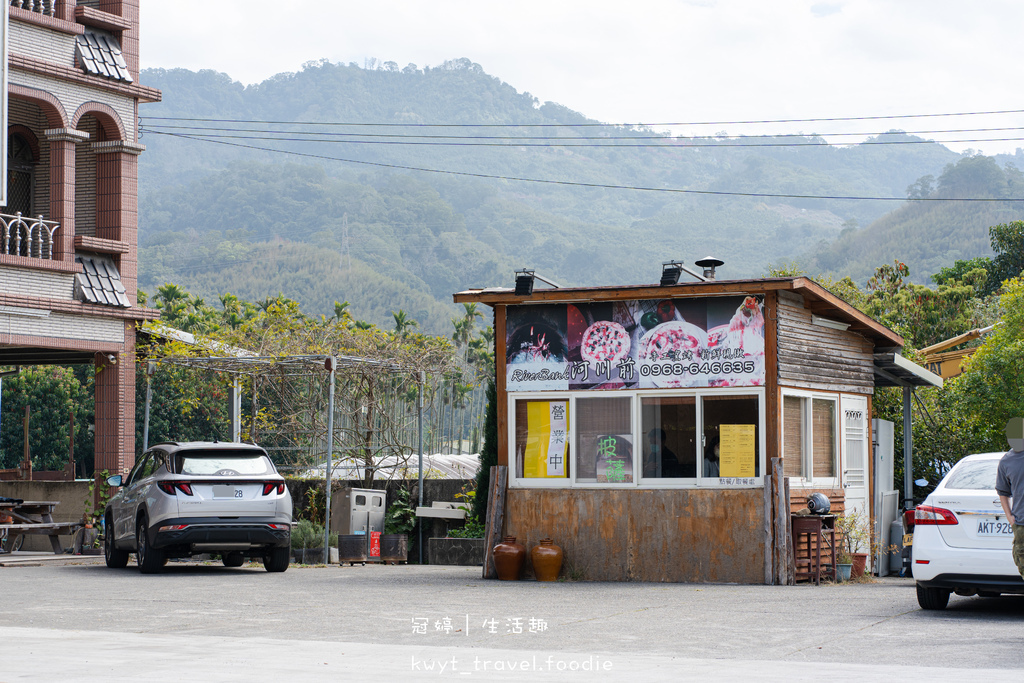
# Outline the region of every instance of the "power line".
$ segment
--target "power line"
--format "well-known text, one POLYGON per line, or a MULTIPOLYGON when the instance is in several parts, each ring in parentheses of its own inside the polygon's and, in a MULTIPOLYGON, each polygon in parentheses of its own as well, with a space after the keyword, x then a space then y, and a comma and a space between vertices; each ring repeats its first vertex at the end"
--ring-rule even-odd
POLYGON ((167 117, 145 116, 142 120, 194 121, 228 123, 250 123, 331 126, 369 126, 423 128, 506 128, 510 127, 529 128, 560 127, 658 127, 767 124, 886 120, 1017 114, 1024 113, 1024 110, 996 110, 986 111, 862 116, 718 121, 610 123, 593 122, 571 123, 513 123, 495 124, 473 123, 407 123, 385 122, 328 122, 306 121, 262 121, 247 119, 235 119, 188 117, 167 117))
MULTIPOLYGON (((298 134, 316 135, 320 138, 344 137, 431 140, 560 140, 579 141, 600 140, 660 140, 666 142, 682 142, 708 140, 715 140, 717 136, 684 136, 672 137, 665 134, 655 135, 580 135, 573 136, 505 135, 449 135, 394 133, 334 132, 205 126, 178 126, 159 124, 153 126, 143 125, 143 129, 151 132, 173 130, 195 131, 195 134, 211 135, 202 131, 245 133, 259 133, 290 136, 298 134)), ((888 135, 927 135, 957 133, 973 133, 1015 131, 1024 130, 1024 126, 946 129, 915 131, 834 132, 790 133, 726 136, 730 140, 831 137, 878 137, 888 135)))
MULTIPOLYGON (((252 135, 194 133, 192 139, 230 139, 341 144, 467 147, 495 147, 514 148, 523 147, 546 148, 661 148, 669 149, 690 148, 719 148, 723 149, 764 147, 768 148, 785 147, 837 147, 826 141, 767 143, 749 143, 726 141, 704 143, 678 139, 668 139, 662 144, 643 143, 635 144, 589 142, 578 144, 531 142, 448 142, 413 140, 366 140, 287 137, 272 137, 252 135)), ((875 145, 937 144, 1023 141, 1024 137, 949 140, 940 142, 925 139, 905 140, 864 141, 856 144, 860 146, 875 145)), ((144 132, 172 135, 163 131, 145 128, 144 132)))
POLYGON ((649 187, 561 180, 519 177, 402 165, 351 159, 258 146, 183 134, 151 131, 155 134, 184 139, 307 158, 393 169, 488 179, 599 189, 615 189, 692 195, 764 198, 876 201, 925 202, 937 201, 982 203, 1001 202, 1024 203, 1024 198, 1009 198, 1005 199, 976 197, 966 198, 948 198, 926 197, 917 198, 837 195, 807 195, 787 193, 761 193, 649 187))

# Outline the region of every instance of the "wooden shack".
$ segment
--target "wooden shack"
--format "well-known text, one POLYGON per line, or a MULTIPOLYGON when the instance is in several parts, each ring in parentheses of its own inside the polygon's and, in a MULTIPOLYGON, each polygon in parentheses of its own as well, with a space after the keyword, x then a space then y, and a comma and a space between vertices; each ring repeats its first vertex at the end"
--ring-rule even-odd
POLYGON ((760 583, 778 576, 779 551, 790 552, 772 517, 789 514, 774 512, 765 488, 773 458, 780 458, 795 502, 813 491, 825 491, 840 506, 870 509, 871 402, 880 358, 891 357, 904 345, 901 337, 806 277, 741 280, 710 280, 661 285, 590 288, 527 289, 529 293, 499 288, 465 290, 453 296, 457 303, 479 302, 494 307, 498 409, 499 464, 508 467, 502 531, 530 547, 546 536, 561 546, 574 573, 591 580, 760 583))

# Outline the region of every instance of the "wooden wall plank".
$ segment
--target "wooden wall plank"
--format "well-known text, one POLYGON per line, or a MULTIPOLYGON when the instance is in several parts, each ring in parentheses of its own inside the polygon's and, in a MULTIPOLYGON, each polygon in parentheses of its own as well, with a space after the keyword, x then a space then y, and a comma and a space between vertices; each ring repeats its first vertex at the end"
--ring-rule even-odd
POLYGON ((509 437, 508 412, 508 399, 506 387, 506 337, 507 305, 495 306, 494 313, 496 381, 497 416, 498 464, 504 466, 509 466, 508 441, 509 437))
MULTIPOLYGON (((567 571, 570 566, 588 580, 677 582, 762 583, 764 579, 764 510, 762 489, 510 489, 506 501, 506 530, 529 548, 547 535, 563 548, 567 571)), ((533 571, 527 559, 527 571, 533 571)))

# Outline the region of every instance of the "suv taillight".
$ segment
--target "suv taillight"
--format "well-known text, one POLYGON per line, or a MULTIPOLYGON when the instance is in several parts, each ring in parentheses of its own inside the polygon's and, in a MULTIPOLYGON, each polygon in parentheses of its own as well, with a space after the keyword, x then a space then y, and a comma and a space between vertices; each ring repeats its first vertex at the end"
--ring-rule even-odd
POLYGON ((275 489, 279 495, 284 493, 285 485, 283 482, 265 482, 263 486, 263 490, 262 495, 266 496, 272 493, 275 489))
POLYGON ((158 483, 158 487, 163 491, 169 495, 175 495, 176 490, 180 491, 189 497, 193 495, 190 482, 176 481, 162 481, 158 483))
POLYGON ((954 513, 946 509, 925 505, 918 505, 915 510, 915 525, 957 525, 958 521, 954 513))

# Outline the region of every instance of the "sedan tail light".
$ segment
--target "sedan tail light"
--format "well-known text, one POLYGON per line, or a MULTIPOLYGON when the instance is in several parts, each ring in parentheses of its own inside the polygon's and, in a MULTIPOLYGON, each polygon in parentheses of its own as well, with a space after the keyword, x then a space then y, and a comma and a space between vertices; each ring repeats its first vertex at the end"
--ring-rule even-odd
POLYGON ((265 482, 263 485, 263 490, 262 495, 266 496, 272 493, 276 489, 277 493, 280 495, 284 493, 285 485, 283 482, 265 482))
POLYGON ((915 525, 958 525, 958 520, 952 511, 942 508, 925 505, 918 505, 915 510, 915 525))
POLYGON ((188 496, 192 496, 193 493, 190 482, 178 481, 162 481, 158 483, 158 487, 167 494, 172 496, 176 494, 176 490, 181 492, 188 496))

